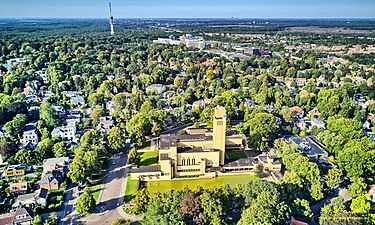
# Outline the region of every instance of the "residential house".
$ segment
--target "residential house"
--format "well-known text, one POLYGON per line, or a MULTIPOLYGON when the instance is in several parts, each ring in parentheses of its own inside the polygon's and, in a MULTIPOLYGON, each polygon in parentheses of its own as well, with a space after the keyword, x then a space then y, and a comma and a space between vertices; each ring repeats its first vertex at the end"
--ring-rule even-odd
POLYGON ((13 58, 8 60, 7 59, 7 63, 9 66, 14 65, 18 65, 19 63, 23 63, 27 62, 27 59, 23 58, 13 58))
POLYGON ((303 109, 297 106, 292 107, 290 108, 290 112, 294 113, 295 116, 299 116, 303 117, 304 113, 303 109))
POLYGON ((9 188, 10 194, 15 195, 22 194, 26 194, 28 190, 28 183, 26 182, 20 182, 18 183, 14 183, 10 184, 9 188))
POLYGON ((163 93, 163 98, 166 99, 172 98, 175 94, 175 91, 167 91, 163 93))
POLYGON ((2 177, 10 177, 21 176, 25 175, 26 171, 26 165, 24 164, 21 164, 17 165, 11 165, 7 167, 7 169, 3 172, 2 177))
POLYGON ((106 108, 109 112, 110 115, 112 115, 115 110, 115 105, 113 101, 107 101, 106 104, 106 108))
POLYGON ((53 106, 53 108, 56 113, 60 119, 61 119, 65 118, 66 114, 66 111, 63 106, 53 106))
POLYGON ((72 98, 71 96, 70 102, 74 105, 83 105, 85 104, 85 100, 84 100, 83 96, 73 96, 72 98))
POLYGON ((20 206, 24 206, 28 207, 34 204, 39 204, 45 206, 47 206, 48 190, 43 188, 42 188, 32 193, 28 194, 20 195, 16 198, 15 203, 11 206, 14 208, 16 208, 20 206))
POLYGON ((295 218, 291 217, 290 224, 291 225, 308 225, 308 223, 294 219, 295 218))
POLYGON ((69 167, 69 157, 60 157, 58 158, 53 158, 45 159, 43 162, 43 171, 44 173, 53 171, 54 170, 63 171, 65 174, 69 167))
POLYGON ((27 209, 23 207, 21 207, 8 213, 2 214, 0 214, 0 224, 3 225, 24 225, 28 224, 31 225, 33 220, 33 215, 32 211, 27 209))
POLYGON ((319 128, 325 128, 325 123, 319 118, 312 118, 311 121, 311 127, 317 126, 315 127, 319 128))
POLYGON ((66 139, 72 140, 75 139, 76 131, 76 126, 60 126, 60 127, 53 128, 55 129, 51 132, 52 137, 60 136, 61 138, 66 139))
POLYGON ((148 85, 150 86, 146 87, 146 92, 151 92, 155 91, 157 93, 161 95, 163 92, 163 85, 161 84, 151 84, 153 85, 148 85))
POLYGON ((48 83, 48 74, 44 72, 46 72, 46 69, 42 69, 42 70, 36 72, 35 74, 40 77, 41 77, 44 83, 48 83))
POLYGON ((102 136, 108 132, 112 127, 114 124, 114 122, 111 116, 107 116, 103 117, 100 117, 99 123, 96 128, 96 129, 101 135, 102 136))
POLYGON ((315 117, 320 115, 320 112, 315 108, 313 109, 312 110, 308 112, 308 115, 311 117, 315 117))
POLYGON ((305 130, 307 127, 306 121, 302 118, 297 118, 299 117, 295 118, 293 123, 295 127, 296 127, 300 130, 305 130))
POLYGON ((21 139, 20 140, 21 144, 24 146, 28 145, 30 143, 35 146, 38 144, 39 140, 39 139, 36 128, 32 128, 24 131, 21 139))
POLYGON ((38 183, 40 188, 49 190, 53 189, 57 189, 61 187, 60 186, 64 179, 64 173, 58 170, 51 170, 53 171, 48 171, 45 173, 43 175, 38 183))
POLYGON ((195 101, 194 103, 193 101, 192 108, 192 109, 205 108, 206 105, 204 101, 195 101))

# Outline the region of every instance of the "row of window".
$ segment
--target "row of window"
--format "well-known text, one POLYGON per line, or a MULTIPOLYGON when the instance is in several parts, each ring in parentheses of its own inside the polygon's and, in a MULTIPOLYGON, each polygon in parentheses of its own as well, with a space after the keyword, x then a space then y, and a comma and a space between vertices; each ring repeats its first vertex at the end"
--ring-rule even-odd
POLYGON ((182 165, 195 165, 195 158, 189 159, 191 158, 189 158, 185 160, 185 158, 182 158, 182 165))

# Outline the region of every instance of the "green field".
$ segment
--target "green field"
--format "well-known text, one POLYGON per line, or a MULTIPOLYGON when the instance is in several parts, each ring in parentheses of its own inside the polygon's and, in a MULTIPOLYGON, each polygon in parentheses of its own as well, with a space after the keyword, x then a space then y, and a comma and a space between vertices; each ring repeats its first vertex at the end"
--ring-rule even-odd
POLYGON ((195 189, 198 185, 204 188, 208 188, 214 186, 218 187, 224 185, 229 184, 232 188, 237 184, 245 184, 251 180, 256 179, 261 179, 253 175, 234 175, 232 176, 221 176, 214 178, 199 179, 179 180, 164 181, 154 182, 147 182, 143 183, 143 187, 147 188, 150 194, 156 191, 162 192, 166 192, 172 189, 175 190, 180 190, 187 186, 191 189, 195 189))
POLYGON ((247 158, 247 156, 245 152, 243 151, 226 151, 226 153, 229 158, 230 159, 234 159, 247 158))
POLYGON ((158 163, 158 152, 156 151, 151 151, 149 152, 143 152, 139 153, 140 157, 140 161, 139 166, 147 166, 154 165, 158 163))
POLYGON ((130 174, 128 176, 126 188, 124 202, 127 203, 131 201, 136 195, 138 183, 138 180, 132 180, 130 174))

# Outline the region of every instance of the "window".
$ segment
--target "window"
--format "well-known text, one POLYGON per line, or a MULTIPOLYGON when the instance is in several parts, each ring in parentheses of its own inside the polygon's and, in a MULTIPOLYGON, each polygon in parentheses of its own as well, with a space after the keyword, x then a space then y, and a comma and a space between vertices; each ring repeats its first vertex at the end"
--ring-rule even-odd
POLYGON ((185 165, 185 159, 183 157, 182 161, 182 165, 185 165))
POLYGON ((192 161, 192 165, 195 165, 195 158, 193 158, 192 161))

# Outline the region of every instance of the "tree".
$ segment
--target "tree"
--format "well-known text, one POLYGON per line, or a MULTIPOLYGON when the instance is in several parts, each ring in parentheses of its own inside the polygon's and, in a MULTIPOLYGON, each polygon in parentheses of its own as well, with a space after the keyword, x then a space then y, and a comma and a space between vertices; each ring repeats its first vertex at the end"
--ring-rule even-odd
POLYGON ((41 216, 38 214, 34 217, 33 223, 32 221, 33 225, 42 225, 43 224, 41 216))
POLYGON ((365 191, 367 187, 366 183, 365 183, 363 178, 359 177, 354 177, 350 179, 351 183, 348 189, 350 193, 352 198, 355 198, 364 194, 364 190, 365 191))
POLYGON ((278 129, 277 120, 278 119, 271 114, 267 113, 257 113, 254 117, 249 120, 246 124, 249 128, 249 134, 250 138, 248 140, 250 141, 250 145, 254 147, 256 149, 262 149, 266 146, 268 141, 271 137, 271 134, 276 132, 278 129))
POLYGON ((242 214, 238 225, 259 224, 271 225, 272 224, 280 224, 281 222, 286 220, 289 216, 290 208, 283 202, 279 202, 278 197, 270 192, 265 191, 260 193, 252 202, 249 208, 245 209, 242 214))
POLYGON ((51 139, 48 138, 43 140, 38 143, 37 148, 36 150, 39 161, 43 161, 44 159, 53 157, 53 143, 51 139))
POLYGON ((113 151, 118 151, 121 149, 125 147, 125 142, 123 137, 121 133, 121 131, 118 127, 114 126, 108 132, 108 137, 107 135, 108 143, 110 147, 113 151))
POLYGON ((331 203, 326 205, 322 208, 322 212, 320 217, 319 220, 319 224, 322 225, 358 225, 362 224, 361 219, 357 217, 354 217, 351 213, 346 210, 345 209, 345 204, 344 199, 340 196, 337 197, 332 199, 331 203))
POLYGON ((370 196, 366 194, 362 194, 352 200, 352 202, 350 206, 350 208, 353 214, 358 215, 364 215, 369 213, 371 206, 370 200, 370 196))
POLYGON ((85 215, 90 214, 93 212, 94 212, 96 204, 95 200, 91 192, 90 188, 85 188, 84 193, 79 197, 77 201, 77 205, 76 209, 79 214, 81 215, 85 215))
POLYGON ((27 121, 27 118, 25 114, 17 114, 11 121, 7 122, 4 126, 6 132, 6 136, 11 140, 17 142, 22 134, 22 133, 27 121))
POLYGON ((154 136, 157 136, 161 133, 162 129, 159 124, 160 123, 154 122, 153 121, 151 131, 154 136))
POLYGON ((42 120, 49 130, 51 130, 56 126, 59 124, 59 120, 57 118, 56 112, 53 108, 51 104, 46 101, 42 101, 44 102, 40 105, 39 117, 41 121, 42 120))
POLYGON ((293 209, 291 210, 293 215, 298 217, 302 217, 311 218, 313 214, 310 208, 309 201, 306 200, 306 199, 302 199, 298 198, 294 200, 291 208, 293 209))
POLYGON ((130 225, 133 223, 129 220, 127 220, 123 218, 117 218, 113 221, 112 221, 111 225, 130 225))
POLYGON ((133 204, 134 202, 133 212, 136 214, 144 213, 145 212, 150 200, 148 191, 146 190, 148 189, 140 189, 137 193, 136 198, 135 196, 133 204))
POLYGON ((53 152, 55 157, 64 157, 68 155, 67 152, 67 151, 66 147, 65 142, 62 141, 57 143, 53 146, 53 152))
POLYGON ((327 181, 326 183, 328 187, 332 188, 336 187, 340 184, 342 173, 339 169, 335 167, 329 170, 327 176, 326 174, 327 181))
POLYGON ((184 213, 184 220, 188 225, 191 224, 191 225, 198 224, 203 224, 204 220, 204 216, 201 212, 201 208, 200 203, 199 196, 197 196, 192 192, 188 191, 190 192, 186 192, 182 198, 180 203, 179 210, 183 215, 184 213))
POLYGON ((137 165, 140 161, 140 157, 136 149, 137 148, 132 148, 129 153, 129 162, 130 164, 134 164, 137 165))
POLYGON ((206 224, 214 225, 218 225, 223 224, 223 221, 221 217, 223 213, 222 204, 219 199, 218 199, 206 192, 204 192, 204 193, 200 195, 200 205, 202 206, 204 218, 206 222, 206 224))

